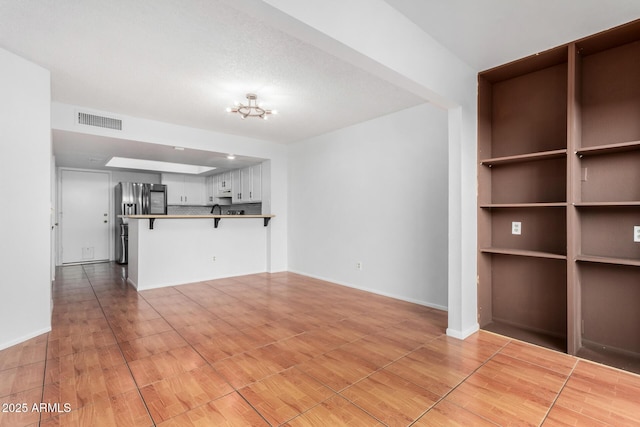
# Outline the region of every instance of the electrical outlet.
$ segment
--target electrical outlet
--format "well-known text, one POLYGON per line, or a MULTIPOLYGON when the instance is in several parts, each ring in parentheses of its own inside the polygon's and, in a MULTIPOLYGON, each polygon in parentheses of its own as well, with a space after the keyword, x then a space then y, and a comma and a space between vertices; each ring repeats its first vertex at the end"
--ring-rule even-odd
POLYGON ((216 262, 216 256, 213 256, 212 258, 212 262, 216 262))
POLYGON ((640 242, 640 226, 634 226, 634 242, 640 242))
POLYGON ((515 235, 521 235, 521 222, 512 222, 512 234, 515 235))
POLYGON ((356 268, 357 270, 361 270, 363 269, 362 262, 356 262, 356 268))
POLYGON ((82 250, 82 258, 83 260, 87 259, 94 259, 94 247, 83 247, 82 250))

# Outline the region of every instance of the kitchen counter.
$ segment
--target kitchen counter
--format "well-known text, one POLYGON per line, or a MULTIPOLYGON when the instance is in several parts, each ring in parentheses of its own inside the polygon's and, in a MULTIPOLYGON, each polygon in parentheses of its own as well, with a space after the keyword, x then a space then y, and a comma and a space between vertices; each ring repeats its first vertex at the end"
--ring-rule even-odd
POLYGON ((133 215, 121 216, 129 220, 128 235, 129 260, 127 281, 138 290, 143 290, 248 274, 263 273, 267 271, 267 251, 270 229, 267 225, 275 215, 133 215), (214 221, 193 221, 207 219, 214 221))
POLYGON ((276 216, 274 215, 221 215, 208 214, 204 215, 121 215, 118 217, 134 219, 149 219, 149 228, 153 229, 155 219, 214 219, 215 228, 217 228, 220 220, 224 218, 229 219, 239 219, 262 218, 264 221, 264 226, 268 225, 270 219, 276 216))
POLYGON ((247 218, 272 218, 276 215, 218 215, 211 214, 201 215, 189 215, 183 214, 181 215, 121 215, 118 217, 137 219, 149 219, 153 218, 158 219, 201 219, 224 218, 232 218, 236 219, 247 218))

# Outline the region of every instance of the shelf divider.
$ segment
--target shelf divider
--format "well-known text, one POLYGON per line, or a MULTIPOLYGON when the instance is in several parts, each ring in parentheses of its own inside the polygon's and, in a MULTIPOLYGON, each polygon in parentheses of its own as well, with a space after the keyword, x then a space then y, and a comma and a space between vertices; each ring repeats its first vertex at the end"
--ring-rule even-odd
POLYGON ((597 263, 615 265, 631 266, 640 267, 640 260, 631 259, 599 256, 585 255, 579 255, 576 257, 576 261, 581 262, 597 263))
POLYGON ((598 207, 640 207, 640 201, 618 201, 614 202, 578 202, 574 203, 574 206, 579 208, 598 207))
POLYGON ((640 141, 631 141, 628 142, 609 144, 588 147, 584 147, 576 150, 575 153, 580 156, 591 155, 605 154, 619 152, 629 151, 640 150, 640 141))
POLYGON ((490 167, 505 164, 525 162, 561 158, 567 154, 567 149, 558 149, 560 150, 555 150, 510 156, 501 157, 485 159, 480 162, 483 165, 490 167))
POLYGON ((545 202, 541 203, 508 203, 492 204, 494 203, 486 204, 481 204, 480 207, 488 209, 493 208, 535 208, 558 207, 566 207, 568 203, 564 202, 545 202))
POLYGON ((509 255, 529 257, 537 258, 541 258, 563 260, 567 259, 566 255, 557 254, 546 252, 526 250, 517 249, 503 248, 490 247, 481 249, 482 253, 496 254, 509 255))

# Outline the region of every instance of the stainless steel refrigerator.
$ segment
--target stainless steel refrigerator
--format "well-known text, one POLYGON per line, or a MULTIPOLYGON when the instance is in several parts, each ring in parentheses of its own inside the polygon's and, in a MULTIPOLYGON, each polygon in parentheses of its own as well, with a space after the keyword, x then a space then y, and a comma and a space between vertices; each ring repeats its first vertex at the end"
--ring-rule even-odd
POLYGON ((156 184, 120 182, 116 185, 114 201, 115 207, 115 217, 117 220, 115 230, 115 260, 120 264, 128 264, 128 219, 118 217, 121 215, 144 215, 148 214, 163 215, 167 215, 167 192, 166 185, 156 184))

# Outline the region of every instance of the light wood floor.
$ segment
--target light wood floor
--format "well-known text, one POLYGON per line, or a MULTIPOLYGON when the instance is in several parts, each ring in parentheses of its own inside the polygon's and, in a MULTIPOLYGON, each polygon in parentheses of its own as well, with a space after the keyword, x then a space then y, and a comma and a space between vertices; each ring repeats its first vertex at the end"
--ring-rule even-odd
POLYGON ((55 305, 51 332, 0 352, 0 426, 216 426, 227 425, 352 426, 597 425, 640 425, 640 376, 634 375, 482 331, 462 342, 445 336, 446 316, 443 312, 288 273, 255 275, 191 284, 138 293, 124 283, 123 268, 111 263, 59 268, 54 293, 55 305), (48 410, 32 411, 32 403, 52 403, 48 410), (15 412, 16 404, 28 404, 27 412, 15 412), (59 403, 62 413, 50 412, 59 403))

